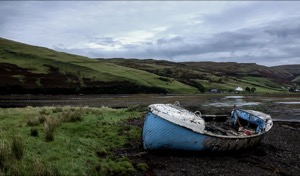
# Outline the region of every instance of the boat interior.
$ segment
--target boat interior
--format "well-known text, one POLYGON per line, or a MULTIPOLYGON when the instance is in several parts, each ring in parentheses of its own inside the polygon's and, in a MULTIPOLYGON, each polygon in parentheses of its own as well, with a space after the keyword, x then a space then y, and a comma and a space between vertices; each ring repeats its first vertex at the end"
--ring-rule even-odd
POLYGON ((256 134, 255 130, 257 127, 257 125, 251 123, 245 120, 241 119, 239 119, 237 124, 235 126, 230 116, 209 117, 207 117, 203 116, 202 118, 205 120, 205 132, 209 134, 221 135, 228 136, 247 136, 251 135, 256 134))

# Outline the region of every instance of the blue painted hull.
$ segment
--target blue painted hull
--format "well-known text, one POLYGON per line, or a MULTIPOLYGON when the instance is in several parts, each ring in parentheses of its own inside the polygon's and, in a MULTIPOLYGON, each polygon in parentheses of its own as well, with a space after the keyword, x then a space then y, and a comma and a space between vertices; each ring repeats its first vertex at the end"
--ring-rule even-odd
POLYGON ((195 150, 204 149, 203 143, 205 139, 205 137, 188 129, 174 124, 150 112, 149 112, 146 117, 144 124, 143 132, 143 136, 144 148, 149 149, 176 149, 191 150, 195 150))
POLYGON ((263 135, 256 136, 244 138, 229 138, 217 136, 201 133, 195 132, 187 128, 177 125, 162 118, 156 115, 149 111, 145 119, 142 135, 144 149, 151 149, 149 150, 158 149, 173 149, 177 150, 200 151, 218 151, 235 150, 247 148, 252 146, 259 142, 262 139, 263 135))

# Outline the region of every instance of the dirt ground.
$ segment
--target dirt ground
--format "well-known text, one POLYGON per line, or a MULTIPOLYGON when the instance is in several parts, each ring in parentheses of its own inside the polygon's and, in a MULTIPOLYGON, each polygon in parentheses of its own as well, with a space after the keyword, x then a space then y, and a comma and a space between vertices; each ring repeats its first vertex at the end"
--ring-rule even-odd
MULTIPOLYGON (((265 134, 263 140, 255 146, 246 150, 217 153, 210 153, 167 151, 145 152, 139 145, 134 149, 127 151, 129 158, 136 163, 144 162, 148 164, 149 169, 146 173, 142 173, 139 175, 158 175, 179 176, 186 175, 191 176, 214 175, 218 176, 222 175, 261 176, 272 175, 295 176, 300 176, 300 123, 290 122, 282 122, 276 121, 269 132, 265 134)), ((295 119, 299 119, 299 105, 287 106, 279 104, 270 104, 263 109, 274 118, 279 119, 283 117, 288 120, 290 118, 295 119)))
POLYGON ((148 164, 149 170, 145 173, 139 173, 139 175, 172 175, 176 176, 189 175, 217 175, 241 175, 246 176, 287 175, 292 176, 300 175, 300 123, 275 122, 273 128, 268 132, 260 143, 254 147, 246 150, 232 152, 214 153, 185 152, 181 151, 145 151, 138 145, 132 148, 126 150, 121 153, 127 155, 134 163, 139 163, 144 162, 148 164))

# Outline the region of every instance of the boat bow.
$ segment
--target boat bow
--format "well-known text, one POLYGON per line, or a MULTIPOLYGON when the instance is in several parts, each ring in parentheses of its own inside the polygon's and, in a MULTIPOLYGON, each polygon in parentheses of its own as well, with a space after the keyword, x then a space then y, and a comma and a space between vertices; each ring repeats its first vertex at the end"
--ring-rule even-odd
POLYGON ((166 120, 175 124, 189 129, 196 132, 203 133, 203 132, 205 128, 205 123, 204 119, 201 118, 201 115, 193 113, 185 109, 175 105, 169 104, 153 104, 149 106, 151 112, 156 115, 166 120))

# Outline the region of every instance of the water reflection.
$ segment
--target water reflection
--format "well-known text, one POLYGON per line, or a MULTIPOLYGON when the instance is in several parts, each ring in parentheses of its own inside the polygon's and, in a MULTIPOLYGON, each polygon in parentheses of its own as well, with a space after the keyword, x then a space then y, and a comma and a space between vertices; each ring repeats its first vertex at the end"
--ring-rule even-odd
POLYGON ((300 103, 300 102, 275 102, 276 104, 280 104, 293 105, 294 104, 295 105, 299 105, 300 103))
POLYGON ((223 107, 233 107, 235 105, 239 107, 246 106, 255 106, 261 104, 261 102, 247 101, 244 96, 225 96, 225 97, 218 100, 218 102, 214 102, 204 105, 205 106, 223 107))
POLYGON ((223 98, 228 99, 242 99, 246 97, 242 96, 226 96, 223 98))

